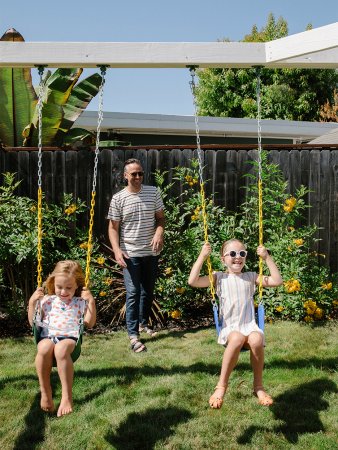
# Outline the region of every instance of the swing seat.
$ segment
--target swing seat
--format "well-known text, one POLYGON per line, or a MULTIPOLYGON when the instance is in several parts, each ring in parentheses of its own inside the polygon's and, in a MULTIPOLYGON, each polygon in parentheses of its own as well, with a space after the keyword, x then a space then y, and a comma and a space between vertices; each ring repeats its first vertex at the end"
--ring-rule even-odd
MULTIPOLYGON (((73 363, 78 359, 81 353, 81 348, 82 344, 84 327, 83 323, 81 323, 79 329, 79 336, 76 342, 75 348, 71 354, 71 356, 73 363)), ((33 323, 32 330, 34 338, 35 344, 37 345, 41 339, 41 335, 42 327, 37 325, 36 323, 33 323)), ((55 358, 53 360, 53 367, 57 366, 55 358)))
MULTIPOLYGON (((264 305, 261 303, 259 303, 255 316, 256 322, 259 328, 264 332, 265 324, 265 316, 264 305)), ((221 330, 222 322, 222 317, 219 316, 219 310, 218 305, 215 300, 212 303, 215 327, 216 327, 217 336, 219 336, 221 330)), ((247 348, 243 348, 242 347, 241 352, 248 351, 248 349, 247 348)))

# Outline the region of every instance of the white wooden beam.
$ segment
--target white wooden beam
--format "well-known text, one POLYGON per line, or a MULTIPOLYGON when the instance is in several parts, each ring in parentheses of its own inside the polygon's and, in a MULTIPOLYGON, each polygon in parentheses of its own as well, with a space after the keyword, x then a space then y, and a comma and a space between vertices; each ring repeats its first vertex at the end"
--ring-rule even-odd
POLYGON ((160 42, 156 43, 146 42, 0 42, 0 67, 32 67, 40 65, 51 67, 74 67, 93 68, 103 65, 113 68, 184 68, 188 66, 211 67, 225 67, 242 68, 255 66, 280 67, 332 68, 338 66, 338 22, 326 26, 265 43, 223 42, 206 43, 202 42, 160 42))
POLYGON ((65 42, 44 42, 40 43, 20 42, 0 42, 0 67, 33 67, 37 65, 46 65, 50 67, 81 67, 86 68, 107 65, 113 68, 126 68, 130 67, 141 68, 181 68, 191 65, 196 65, 200 67, 249 67, 253 65, 260 65, 265 63, 265 43, 231 43, 227 42, 205 43, 171 43, 101 42, 75 42, 71 43, 65 42))
POLYGON ((338 49, 338 22, 332 24, 293 35, 272 41, 266 42, 266 54, 267 62, 270 63, 289 59, 332 49, 338 49))

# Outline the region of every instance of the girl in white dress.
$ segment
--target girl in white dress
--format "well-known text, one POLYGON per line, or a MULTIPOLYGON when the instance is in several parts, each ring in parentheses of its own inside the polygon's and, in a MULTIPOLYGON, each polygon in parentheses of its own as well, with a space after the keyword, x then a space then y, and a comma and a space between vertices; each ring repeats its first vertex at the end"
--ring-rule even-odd
MULTIPOLYGON (((273 402, 271 396, 266 393, 263 386, 264 346, 264 332, 260 330, 255 321, 255 317, 253 297, 256 287, 259 283, 259 275, 254 272, 242 272, 245 264, 247 253, 245 246, 242 242, 236 239, 232 239, 223 243, 221 250, 221 259, 226 268, 226 272, 214 272, 213 281, 220 303, 220 314, 222 321, 218 342, 225 346, 220 377, 214 392, 209 401, 211 408, 220 409, 223 403, 223 398, 226 392, 230 375, 237 363, 241 349, 246 348, 250 350, 250 358, 254 376, 253 389, 261 405, 270 406, 273 402)), ((209 276, 199 276, 204 262, 211 253, 210 243, 205 243, 198 257, 191 270, 188 282, 192 287, 210 287, 210 281, 209 276)), ((263 276, 262 281, 263 287, 275 287, 281 285, 283 281, 278 268, 264 246, 259 246, 256 253, 265 261, 270 272, 270 276, 263 276)))

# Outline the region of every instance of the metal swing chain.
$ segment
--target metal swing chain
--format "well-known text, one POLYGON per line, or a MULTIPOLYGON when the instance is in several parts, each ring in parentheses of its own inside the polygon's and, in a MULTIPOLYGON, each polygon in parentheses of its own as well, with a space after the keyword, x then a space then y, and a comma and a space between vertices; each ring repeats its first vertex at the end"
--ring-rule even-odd
MULTIPOLYGON (((189 84, 190 84, 194 107, 194 112, 195 128, 196 136, 197 152, 199 168, 200 191, 201 199, 201 208, 203 221, 204 239, 207 244, 208 242, 208 220, 206 208, 206 202, 204 185, 203 174, 203 160, 201 147, 200 142, 200 134, 199 127, 197 106, 195 90, 196 90, 195 77, 195 67, 190 67, 191 80, 189 84)), ((208 274, 210 283, 210 290, 212 298, 212 302, 215 303, 215 290, 213 277, 213 273, 211 263, 210 256, 208 256, 207 261, 208 274)))
POLYGON ((38 196, 37 209, 38 213, 37 234, 37 283, 38 287, 42 287, 42 119, 43 97, 44 92, 43 79, 44 67, 39 65, 38 72, 40 77, 38 93, 38 136, 38 196))
MULTIPOLYGON (((257 78, 256 92, 257 104, 257 117, 258 139, 258 200, 259 239, 259 245, 263 245, 263 200, 262 177, 262 138, 261 115, 261 87, 260 68, 256 68, 257 78)), ((263 293, 263 260, 260 256, 259 261, 259 298, 262 299, 263 293)))
POLYGON ((95 203, 96 191, 97 175, 98 163, 100 140, 101 126, 103 118, 103 97, 105 81, 106 70, 106 66, 100 66, 102 80, 99 89, 99 94, 98 117, 96 135, 95 155, 94 160, 93 180, 92 187, 90 207, 90 215, 88 236, 87 247, 86 266, 85 273, 85 286, 89 289, 90 273, 90 267, 92 247, 94 216, 95 203))

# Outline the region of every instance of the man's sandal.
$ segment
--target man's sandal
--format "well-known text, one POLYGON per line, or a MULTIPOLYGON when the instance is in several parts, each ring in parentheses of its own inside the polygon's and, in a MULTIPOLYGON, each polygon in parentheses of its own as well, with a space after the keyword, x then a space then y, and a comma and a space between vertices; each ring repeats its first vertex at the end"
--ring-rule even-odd
POLYGON ((255 395, 258 399, 258 403, 263 406, 270 406, 273 404, 273 400, 271 396, 265 392, 263 386, 259 386, 259 387, 254 388, 253 395, 255 395))
POLYGON ((145 346, 142 342, 135 338, 131 340, 131 349, 134 353, 138 353, 143 352, 147 350, 145 346))
POLYGON ((215 391, 212 395, 209 400, 209 404, 211 408, 216 409, 220 409, 222 406, 223 402, 223 398, 225 394, 227 387, 228 386, 222 386, 218 385, 215 387, 215 391))
POLYGON ((148 334, 149 336, 153 337, 157 335, 157 332, 146 326, 144 327, 140 327, 139 330, 140 332, 144 332, 148 334))

